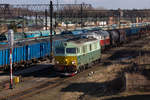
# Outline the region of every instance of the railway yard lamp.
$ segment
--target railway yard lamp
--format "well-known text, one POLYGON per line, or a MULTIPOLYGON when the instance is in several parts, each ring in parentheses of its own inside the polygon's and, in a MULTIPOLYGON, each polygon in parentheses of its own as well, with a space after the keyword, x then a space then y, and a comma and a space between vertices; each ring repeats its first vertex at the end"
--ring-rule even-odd
POLYGON ((10 49, 10 89, 13 89, 13 77, 12 72, 13 74, 12 70, 13 66, 12 57, 13 48, 14 40, 14 32, 11 28, 8 32, 8 41, 10 49))

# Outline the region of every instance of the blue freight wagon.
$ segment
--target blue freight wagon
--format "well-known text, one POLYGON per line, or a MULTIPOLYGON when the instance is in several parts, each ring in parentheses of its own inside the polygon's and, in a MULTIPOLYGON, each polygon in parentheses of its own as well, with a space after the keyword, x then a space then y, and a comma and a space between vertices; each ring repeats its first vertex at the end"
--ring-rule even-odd
MULTIPOLYGON (((49 56, 50 52, 50 44, 49 39, 44 39, 43 37, 43 39, 24 41, 25 42, 16 43, 13 49, 12 61, 14 65, 15 64, 25 63, 32 60, 33 59, 43 58, 47 56, 49 56)), ((1 48, 0 49, 0 68, 5 67, 7 67, 9 64, 10 63, 9 56, 10 48, 9 50, 8 44, 0 44, 1 48)))

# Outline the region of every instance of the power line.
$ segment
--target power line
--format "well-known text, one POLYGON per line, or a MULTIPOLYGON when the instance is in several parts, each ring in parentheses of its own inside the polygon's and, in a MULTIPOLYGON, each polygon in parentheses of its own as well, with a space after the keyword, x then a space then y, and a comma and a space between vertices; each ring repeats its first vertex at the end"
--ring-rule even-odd
POLYGON ((59 5, 59 0, 57 0, 57 12, 59 8, 58 9, 59 5))

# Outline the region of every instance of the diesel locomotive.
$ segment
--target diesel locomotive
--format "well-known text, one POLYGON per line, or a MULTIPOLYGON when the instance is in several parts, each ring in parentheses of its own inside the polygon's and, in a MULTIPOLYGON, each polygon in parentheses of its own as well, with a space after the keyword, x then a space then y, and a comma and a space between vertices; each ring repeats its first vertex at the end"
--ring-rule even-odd
POLYGON ((93 38, 76 38, 61 42, 60 42, 55 45, 55 69, 60 72, 61 72, 61 74, 69 76, 76 74, 76 73, 81 71, 91 66, 91 64, 93 64, 99 62, 101 58, 101 50, 100 43, 97 39, 93 38))

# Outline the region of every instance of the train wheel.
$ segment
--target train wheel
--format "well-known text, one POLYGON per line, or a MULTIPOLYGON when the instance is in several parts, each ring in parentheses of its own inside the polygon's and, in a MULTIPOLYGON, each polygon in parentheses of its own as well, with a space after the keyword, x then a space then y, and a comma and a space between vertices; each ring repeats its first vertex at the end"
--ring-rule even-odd
POLYGON ((102 62, 101 61, 101 59, 98 59, 98 63, 102 62))
POLYGON ((88 64, 88 68, 91 68, 93 64, 91 63, 92 64, 88 64))
POLYGON ((85 64, 83 67, 84 71, 86 68, 85 64))
POLYGON ((7 66, 5 66, 3 70, 6 71, 8 71, 9 70, 7 66))
POLYGON ((82 72, 82 67, 79 67, 80 72, 82 72))
POLYGON ((81 73, 83 71, 83 67, 82 66, 79 68, 80 70, 81 73))
POLYGON ((77 73, 80 73, 81 71, 80 66, 77 70, 77 73))
POLYGON ((96 59, 95 64, 98 64, 99 62, 99 60, 97 60, 96 59))

